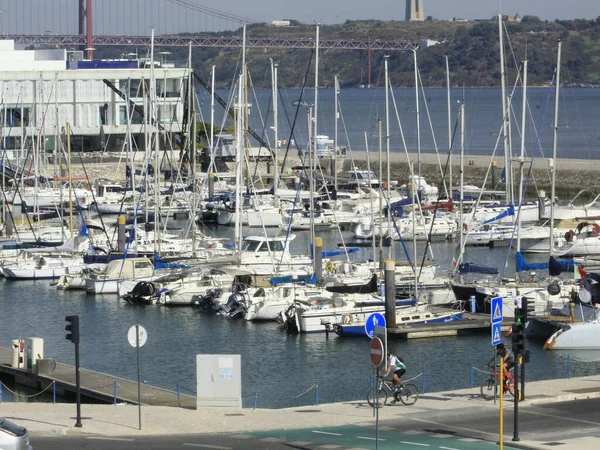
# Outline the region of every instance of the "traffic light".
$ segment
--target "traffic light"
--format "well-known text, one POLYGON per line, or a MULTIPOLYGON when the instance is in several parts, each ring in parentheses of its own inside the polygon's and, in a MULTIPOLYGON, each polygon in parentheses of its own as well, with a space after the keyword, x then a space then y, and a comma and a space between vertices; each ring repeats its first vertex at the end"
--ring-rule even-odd
POLYGON ((531 304, 529 300, 527 297, 522 297, 522 308, 521 306, 522 312, 522 324, 526 324, 529 319, 529 316, 533 314, 535 310, 535 306, 532 301, 531 304))
POLYGON ((79 344, 80 340, 79 329, 79 317, 80 316, 76 315, 65 316, 65 320, 69 323, 65 327, 65 331, 67 331, 66 338, 68 340, 75 344, 79 344))
POLYGON ((512 340, 512 351, 516 358, 519 355, 523 355, 525 347, 525 327, 524 323, 517 321, 512 326, 512 332, 511 336, 512 340))

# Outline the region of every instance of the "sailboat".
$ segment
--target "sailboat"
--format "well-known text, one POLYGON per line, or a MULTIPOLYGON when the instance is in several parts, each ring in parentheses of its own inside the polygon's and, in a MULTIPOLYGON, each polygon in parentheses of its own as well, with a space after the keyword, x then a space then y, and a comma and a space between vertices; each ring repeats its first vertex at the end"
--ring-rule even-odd
POLYGON ((582 289, 579 290, 578 297, 580 303, 581 315, 584 316, 584 308, 589 310, 588 316, 592 316, 589 319, 582 322, 564 324, 554 333, 547 339, 544 345, 544 349, 551 350, 596 350, 600 349, 600 287, 598 274, 589 274, 584 277, 582 289))

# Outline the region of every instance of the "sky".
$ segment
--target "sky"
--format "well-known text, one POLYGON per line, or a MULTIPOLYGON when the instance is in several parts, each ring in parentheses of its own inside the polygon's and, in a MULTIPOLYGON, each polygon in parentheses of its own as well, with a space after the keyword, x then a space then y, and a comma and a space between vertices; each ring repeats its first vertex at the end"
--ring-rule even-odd
MULTIPOLYGON (((157 34, 167 34, 187 31, 191 32, 216 31, 239 28, 241 22, 235 18, 247 18, 260 22, 270 22, 283 19, 294 19, 306 24, 318 23, 329 24, 342 23, 348 20, 370 19, 383 20, 404 20, 405 0, 307 0, 297 1, 275 0, 93 0, 94 21, 93 26, 95 34, 140 35, 149 35, 151 29, 155 29, 157 34), (190 4, 191 8, 181 6, 190 4)), ((600 16, 600 0, 424 0, 424 14, 438 19, 447 20, 454 18, 476 19, 489 18, 501 12, 505 14, 535 15, 544 20, 584 18, 594 19, 600 16)), ((78 0, 0 0, 0 33, 17 34, 78 34, 77 20, 78 0)))

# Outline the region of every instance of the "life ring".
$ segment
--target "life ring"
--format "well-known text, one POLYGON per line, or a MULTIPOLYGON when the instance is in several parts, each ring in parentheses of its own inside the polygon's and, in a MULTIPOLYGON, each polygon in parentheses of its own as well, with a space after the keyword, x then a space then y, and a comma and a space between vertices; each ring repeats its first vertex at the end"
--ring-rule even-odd
POLYGON ((342 316, 342 322, 343 324, 347 324, 351 323, 352 319, 351 315, 349 314, 345 314, 343 315, 342 316))
POLYGON ((333 273, 335 269, 335 266, 333 262, 332 261, 328 261, 325 265, 325 270, 331 273, 333 273))

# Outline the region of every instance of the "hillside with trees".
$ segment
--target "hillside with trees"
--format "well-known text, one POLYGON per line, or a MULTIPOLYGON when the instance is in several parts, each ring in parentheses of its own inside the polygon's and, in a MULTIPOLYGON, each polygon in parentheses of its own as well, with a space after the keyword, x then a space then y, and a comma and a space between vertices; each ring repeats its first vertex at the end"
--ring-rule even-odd
MULTIPOLYGON (((500 85, 498 25, 496 20, 482 21, 438 21, 410 22, 366 20, 362 21, 348 21, 342 24, 320 26, 321 40, 344 39, 395 41, 419 42, 426 39, 440 42, 418 51, 418 61, 423 85, 431 87, 445 86, 445 56, 448 56, 454 85, 473 87, 491 87, 500 85)), ((529 85, 546 85, 551 82, 556 63, 557 41, 563 41, 562 62, 564 83, 583 86, 600 85, 600 17, 593 20, 558 20, 553 22, 543 21, 534 16, 524 16, 520 23, 504 22, 507 33, 505 40, 508 82, 516 77, 516 68, 526 56, 529 61, 529 85)), ((270 87, 270 58, 278 64, 279 87, 301 87, 307 73, 307 87, 314 84, 314 52, 307 49, 248 49, 246 58, 254 87, 270 87)), ((320 49, 320 66, 319 85, 332 88, 336 74, 342 87, 354 87, 367 84, 367 52, 359 50, 342 50, 320 49)), ((193 66, 204 79, 209 79, 212 65, 216 66, 216 78, 218 87, 229 87, 240 68, 242 51, 238 48, 195 48, 193 52, 193 66)), ((252 24, 247 27, 247 37, 315 38, 315 26, 291 21, 292 26, 274 26, 266 24, 252 24)), ((390 80, 394 87, 414 85, 413 52, 389 51, 390 80)), ((372 51, 371 85, 383 86, 384 51, 372 51)), ((187 57, 187 48, 171 48, 172 56, 183 63, 187 57)), ((214 34, 241 36, 241 29, 234 32, 214 34)), ((115 50, 104 49, 104 54, 115 50)))

